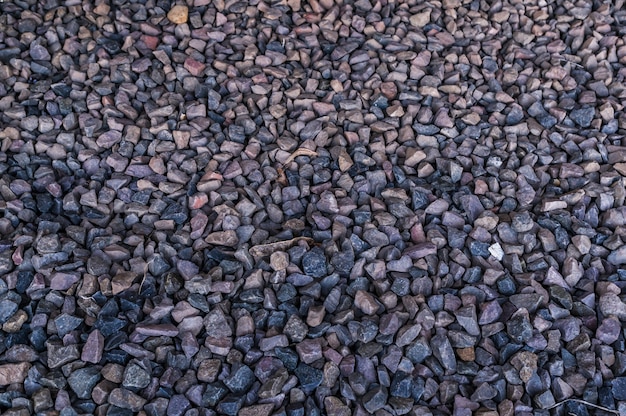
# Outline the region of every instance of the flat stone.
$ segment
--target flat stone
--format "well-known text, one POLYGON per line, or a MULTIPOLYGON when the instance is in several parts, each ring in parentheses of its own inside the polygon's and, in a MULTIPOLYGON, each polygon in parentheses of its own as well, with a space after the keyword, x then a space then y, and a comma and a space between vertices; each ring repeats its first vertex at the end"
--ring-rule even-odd
POLYGON ((89 335, 83 347, 81 355, 81 360, 88 362, 95 363, 99 363, 102 358, 105 338, 98 329, 94 329, 89 335))
POLYGON ((205 240, 208 244, 224 246, 231 247, 235 247, 239 242, 239 238, 234 230, 228 230, 222 231, 214 232, 208 235, 205 240))
POLYGON ((73 344, 65 346, 54 343, 46 343, 47 349, 48 367, 52 369, 56 368, 73 361, 78 359, 80 356, 77 345, 73 344))
POLYGON ((239 411, 238 416, 271 416, 274 406, 274 405, 270 403, 265 403, 267 404, 262 404, 245 407, 242 407, 239 411))
POLYGON ((146 404, 147 400, 140 396, 126 389, 121 388, 117 388, 110 392, 108 399, 108 403, 115 406, 119 407, 123 409, 127 409, 133 412, 139 412, 143 407, 146 404))
POLYGON ((32 364, 25 362, 21 363, 13 364, 4 364, 0 365, 0 386, 5 386, 13 384, 18 384, 23 383, 27 376, 30 368, 32 364))
POLYGON ((417 259, 425 257, 429 255, 437 254, 437 247, 434 243, 430 242, 425 242, 423 243, 419 243, 411 246, 404 250, 403 254, 408 256, 413 259, 417 259))
POLYGON ((162 336, 173 337, 178 335, 179 331, 174 325, 170 324, 143 324, 138 324, 135 328, 136 332, 142 335, 149 336, 162 336))

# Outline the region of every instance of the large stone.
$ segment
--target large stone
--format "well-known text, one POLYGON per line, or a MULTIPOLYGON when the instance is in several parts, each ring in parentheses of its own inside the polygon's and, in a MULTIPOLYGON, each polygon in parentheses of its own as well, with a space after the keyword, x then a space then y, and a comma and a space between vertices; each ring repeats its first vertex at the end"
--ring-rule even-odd
POLYGON ((30 363, 24 362, 23 363, 11 364, 6 364, 0 365, 0 386, 6 386, 12 384, 23 383, 26 378, 31 365, 30 363))

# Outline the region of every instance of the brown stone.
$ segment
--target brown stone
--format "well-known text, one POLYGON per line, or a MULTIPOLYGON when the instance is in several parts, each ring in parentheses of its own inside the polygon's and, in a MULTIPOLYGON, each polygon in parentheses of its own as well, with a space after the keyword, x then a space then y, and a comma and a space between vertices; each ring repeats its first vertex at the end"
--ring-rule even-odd
POLYGON ((468 347, 464 348, 460 348, 456 350, 456 352, 458 356, 461 360, 469 362, 470 361, 474 361, 475 357, 475 351, 473 347, 468 347))

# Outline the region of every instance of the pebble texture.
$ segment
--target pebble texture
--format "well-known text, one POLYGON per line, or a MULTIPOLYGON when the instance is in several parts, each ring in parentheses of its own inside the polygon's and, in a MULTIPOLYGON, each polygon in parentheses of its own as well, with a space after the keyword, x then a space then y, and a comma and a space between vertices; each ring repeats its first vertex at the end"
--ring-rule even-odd
POLYGON ((626 414, 626 207, 626 86, 625 1, 333 0, 143 0, 0 0, 0 413, 10 415, 335 415, 585 415, 605 413, 626 414))

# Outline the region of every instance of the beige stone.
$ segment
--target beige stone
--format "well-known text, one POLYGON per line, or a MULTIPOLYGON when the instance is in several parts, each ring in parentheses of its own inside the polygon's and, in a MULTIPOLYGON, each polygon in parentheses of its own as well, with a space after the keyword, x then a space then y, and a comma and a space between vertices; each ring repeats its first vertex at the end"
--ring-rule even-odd
POLYGON ((168 19, 175 24, 182 24, 187 22, 188 18, 188 7, 183 5, 174 5, 170 10, 167 15, 168 19))

